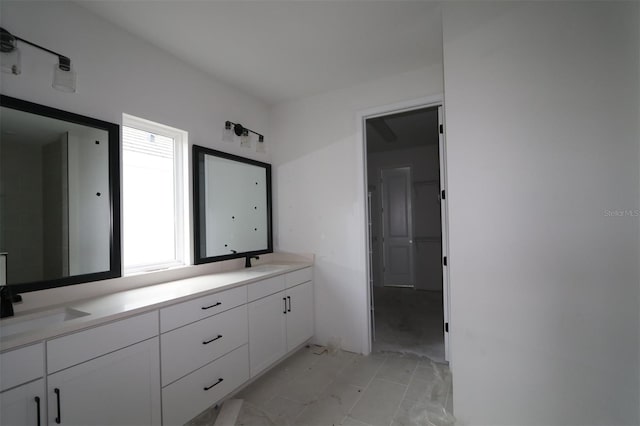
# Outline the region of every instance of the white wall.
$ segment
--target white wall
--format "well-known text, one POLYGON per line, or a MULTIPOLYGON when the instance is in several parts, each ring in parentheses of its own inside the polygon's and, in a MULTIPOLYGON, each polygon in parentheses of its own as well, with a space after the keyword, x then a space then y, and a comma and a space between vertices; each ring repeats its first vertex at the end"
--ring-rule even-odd
MULTIPOLYGON (((189 144, 197 144, 268 162, 271 154, 262 154, 221 143, 221 137, 225 120, 240 122, 265 134, 267 151, 271 142, 268 129, 267 105, 188 66, 176 58, 97 17, 73 2, 25 2, 1 1, 0 6, 0 20, 2 27, 20 37, 42 45, 70 57, 77 72, 77 94, 62 93, 51 87, 55 57, 21 44, 22 54, 22 75, 0 74, 0 90, 3 94, 120 124, 123 112, 189 131, 189 144)), ((23 310, 79 297, 86 297, 114 289, 152 283, 211 269, 206 266, 197 266, 184 271, 74 286, 24 294, 24 304, 16 305, 16 310, 23 310)))
POLYGON ((639 207, 639 99, 638 2, 608 2, 456 3, 447 5, 444 15, 444 56, 449 189, 452 356, 455 416, 464 424, 483 425, 639 424, 639 220, 635 213, 639 207), (615 218, 606 212, 620 209, 632 211, 630 215, 615 218))
POLYGON ((292 252, 312 252, 316 254, 315 281, 316 321, 316 341, 325 344, 331 339, 339 341, 344 349, 359 352, 366 351, 366 261, 364 244, 365 232, 365 197, 362 142, 357 136, 358 128, 355 118, 358 112, 374 107, 396 103, 442 92, 442 66, 435 66, 303 99, 280 104, 272 108, 270 116, 270 128, 275 142, 272 148, 274 187, 275 249, 292 252))

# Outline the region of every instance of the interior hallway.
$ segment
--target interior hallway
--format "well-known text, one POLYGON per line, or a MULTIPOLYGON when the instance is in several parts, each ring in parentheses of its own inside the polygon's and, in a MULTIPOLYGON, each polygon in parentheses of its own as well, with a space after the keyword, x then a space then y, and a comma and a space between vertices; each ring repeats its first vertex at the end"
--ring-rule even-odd
POLYGON ((375 340, 373 347, 374 352, 391 352, 411 354, 428 358, 439 363, 445 363, 443 326, 443 307, 442 292, 434 291, 415 290, 411 288, 395 287, 374 287, 375 340))

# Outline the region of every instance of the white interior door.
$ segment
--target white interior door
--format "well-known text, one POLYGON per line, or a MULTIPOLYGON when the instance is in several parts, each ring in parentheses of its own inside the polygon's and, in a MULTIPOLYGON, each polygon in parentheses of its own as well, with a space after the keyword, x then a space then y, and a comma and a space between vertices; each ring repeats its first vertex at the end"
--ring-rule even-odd
POLYGON ((441 225, 443 268, 442 272, 443 288, 444 339, 445 353, 445 360, 450 361, 449 331, 450 315, 449 303, 450 297, 448 265, 448 216, 447 205, 446 164, 446 156, 444 131, 443 106, 438 106, 439 137, 440 185, 441 192, 440 196, 441 200, 441 225))
POLYGON ((383 240, 383 277, 385 286, 414 286, 413 271, 413 232, 411 198, 411 167, 399 167, 401 168, 381 169, 382 205, 383 240))

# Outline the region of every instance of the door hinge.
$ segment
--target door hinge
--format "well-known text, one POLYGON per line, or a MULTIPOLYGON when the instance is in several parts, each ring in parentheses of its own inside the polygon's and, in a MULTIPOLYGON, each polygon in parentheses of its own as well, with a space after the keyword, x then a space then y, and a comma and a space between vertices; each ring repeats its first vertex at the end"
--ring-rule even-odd
POLYGON ((443 259, 443 265, 446 266, 447 266, 447 256, 444 256, 443 259))
POLYGON ((449 324, 447 321, 445 324, 445 332, 447 332, 448 334, 449 330, 449 324))
POLYGON ((441 200, 447 199, 446 198, 445 190, 442 190, 441 193, 441 200))
POLYGON ((441 123, 439 126, 439 133, 441 134, 445 133, 443 131, 443 126, 441 123))

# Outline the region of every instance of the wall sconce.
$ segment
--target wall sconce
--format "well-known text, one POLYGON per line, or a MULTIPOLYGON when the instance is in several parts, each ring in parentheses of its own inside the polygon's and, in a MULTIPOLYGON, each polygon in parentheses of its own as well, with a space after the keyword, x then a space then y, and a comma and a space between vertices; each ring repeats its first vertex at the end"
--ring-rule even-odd
POLYGON ((250 132, 258 136, 258 142, 256 146, 256 152, 265 152, 264 143, 264 136, 261 134, 250 129, 245 127, 239 123, 234 123, 226 120, 222 140, 225 142, 234 142, 234 135, 240 137, 240 143, 241 147, 248 148, 252 147, 251 146, 250 132))
POLYGON ((2 72, 10 73, 16 75, 21 74, 21 54, 18 45, 19 41, 54 55, 58 57, 58 62, 54 68, 53 82, 52 87, 64 92, 74 93, 76 90, 76 74, 72 67, 71 60, 65 56, 16 36, 12 34, 3 28, 0 28, 0 49, 1 55, 0 59, 2 72))
POLYGON ((266 151, 264 145, 264 136, 260 135, 258 139, 258 142, 256 146, 256 152, 265 153, 266 151))

